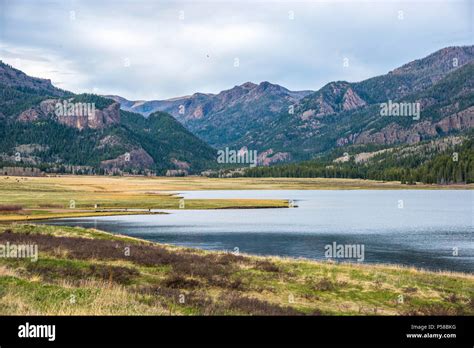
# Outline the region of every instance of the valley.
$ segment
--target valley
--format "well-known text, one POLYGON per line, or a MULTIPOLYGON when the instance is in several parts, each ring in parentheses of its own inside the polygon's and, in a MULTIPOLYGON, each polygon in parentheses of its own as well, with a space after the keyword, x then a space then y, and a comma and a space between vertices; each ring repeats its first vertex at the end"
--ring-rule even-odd
POLYGON ((474 310, 474 56, 472 0, 376 1, 228 1, 0 0, 0 348, 46 343, 61 346, 130 346, 239 344, 303 346, 438 345, 463 346, 472 342, 474 310))

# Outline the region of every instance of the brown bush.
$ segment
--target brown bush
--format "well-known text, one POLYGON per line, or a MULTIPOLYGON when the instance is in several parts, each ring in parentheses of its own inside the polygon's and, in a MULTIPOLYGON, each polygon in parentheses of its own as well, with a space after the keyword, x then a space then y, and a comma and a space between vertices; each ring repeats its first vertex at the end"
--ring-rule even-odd
POLYGON ((403 291, 406 293, 414 293, 418 291, 419 290, 415 287, 407 287, 403 288, 403 291))
POLYGON ((28 263, 25 270, 30 274, 40 275, 45 280, 50 282, 60 279, 64 279, 76 283, 85 279, 96 278, 125 285, 130 284, 133 279, 140 274, 137 270, 119 266, 99 265, 91 265, 86 268, 81 268, 64 265, 49 265, 42 264, 40 261, 36 263, 28 263))
POLYGON ((200 284, 200 282, 194 279, 188 279, 180 275, 173 273, 165 279, 162 284, 167 288, 180 289, 188 289, 198 287, 200 284))
POLYGON ((224 277, 220 276, 221 277, 212 277, 208 279, 208 285, 218 287, 225 289, 236 290, 244 290, 245 287, 243 282, 240 278, 233 280, 229 279, 228 277, 224 277))
POLYGON ((428 316, 447 316, 466 315, 466 308, 457 307, 459 308, 448 307, 442 304, 429 304, 429 305, 418 307, 404 311, 400 311, 400 315, 413 316, 421 316, 419 315, 428 316))
POLYGON ((0 212, 10 212, 19 211, 23 210, 23 207, 19 205, 0 205, 0 212))
POLYGON ((235 266, 229 261, 231 258, 213 254, 202 255, 181 251, 170 251, 163 247, 157 245, 139 244, 130 245, 122 241, 91 239, 71 237, 57 237, 49 235, 12 233, 11 231, 6 231, 0 234, 0 241, 8 241, 19 244, 37 244, 40 252, 46 252, 55 253, 58 249, 65 250, 69 258, 86 260, 90 259, 107 260, 124 260, 131 261, 137 264, 148 266, 169 265, 173 268, 174 273, 192 277, 198 276, 207 279, 211 279, 216 276, 223 277, 227 276, 235 270, 235 266), (125 250, 128 246, 130 253, 126 255, 125 250))
POLYGON ((43 204, 39 204, 39 207, 42 208, 63 208, 64 206, 60 204, 56 204, 47 203, 43 204))
POLYGON ((326 278, 324 278, 312 284, 311 283, 311 287, 316 290, 321 291, 331 291, 336 289, 336 284, 334 283, 330 280, 326 278))
POLYGON ((255 268, 259 270, 262 270, 268 272, 281 272, 280 267, 279 267, 275 264, 269 261, 265 260, 257 260, 255 263, 255 268))

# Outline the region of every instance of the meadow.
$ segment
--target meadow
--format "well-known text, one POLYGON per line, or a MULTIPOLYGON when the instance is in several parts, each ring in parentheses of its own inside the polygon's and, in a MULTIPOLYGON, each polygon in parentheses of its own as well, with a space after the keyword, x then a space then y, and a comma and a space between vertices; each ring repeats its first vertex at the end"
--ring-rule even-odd
POLYGON ((474 315, 474 276, 460 273, 434 272, 388 265, 366 265, 346 263, 318 262, 302 259, 289 259, 274 257, 260 257, 221 252, 213 252, 158 244, 125 236, 115 235, 93 229, 25 224, 12 224, 0 226, 0 244, 38 244, 39 253, 37 262, 27 258, 0 258, 0 315, 474 315))
POLYGON ((181 197, 175 193, 185 189, 201 189, 203 180, 193 181, 162 178, 127 177, 70 176, 50 177, 0 177, 0 221, 12 221, 31 220, 55 218, 134 214, 155 214, 150 209, 217 209, 240 208, 281 208, 288 207, 288 202, 280 200, 224 199, 211 199, 207 200, 197 199, 186 200, 184 206, 180 205, 181 197))
MULTIPOLYGON (((345 190, 372 189, 472 189, 474 185, 402 185, 398 182, 388 182, 353 179, 293 178, 218 178, 196 177, 122 177, 100 176, 62 176, 40 177, 12 177, 0 176, 0 221, 19 221, 52 218, 113 215, 126 214, 151 214, 150 209, 180 209, 180 191, 204 190, 258 190, 301 189, 328 190, 341 189, 345 190), (140 212, 133 212, 135 208, 140 212)), ((234 199, 186 199, 183 209, 267 208, 288 208, 288 201, 280 200, 234 199)))

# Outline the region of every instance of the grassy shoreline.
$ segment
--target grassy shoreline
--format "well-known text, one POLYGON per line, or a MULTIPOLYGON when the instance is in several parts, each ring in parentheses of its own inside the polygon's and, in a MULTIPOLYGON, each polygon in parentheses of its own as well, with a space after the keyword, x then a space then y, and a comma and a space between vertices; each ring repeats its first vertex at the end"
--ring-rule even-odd
POLYGON ((180 178, 154 177, 71 176, 39 177, 10 177, 0 176, 0 222, 25 221, 59 218, 141 214, 152 214, 146 210, 201 209, 246 209, 269 208, 288 208, 288 200, 262 199, 186 199, 183 206, 179 191, 212 190, 307 190, 311 189, 326 190, 369 190, 376 189, 387 190, 410 189, 473 189, 474 185, 402 185, 397 182, 387 182, 353 179, 293 178, 229 178, 221 179, 202 177, 186 177, 180 178), (129 210, 142 210, 136 213, 129 210), (119 213, 113 210, 123 210, 119 213))
POLYGON ((38 260, 0 258, 0 315, 36 314, 41 315, 474 315, 474 275, 454 272, 434 272, 391 265, 376 265, 323 262, 300 259, 243 255, 170 246, 91 229, 25 224, 0 225, 0 243, 38 244, 39 254, 38 260))
POLYGON ((0 177, 0 222, 40 220, 58 218, 148 214, 157 214, 156 210, 191 209, 245 209, 268 208, 288 208, 288 200, 258 199, 189 199, 183 200, 176 191, 171 192, 160 186, 162 181, 143 177, 100 177, 64 176, 62 177, 0 177))

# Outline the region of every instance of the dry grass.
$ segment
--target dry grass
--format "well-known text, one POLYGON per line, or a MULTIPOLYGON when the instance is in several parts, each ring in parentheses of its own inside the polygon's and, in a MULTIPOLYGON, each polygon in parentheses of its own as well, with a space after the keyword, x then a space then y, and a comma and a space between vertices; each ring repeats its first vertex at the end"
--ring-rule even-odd
POLYGON ((68 295, 63 297, 62 300, 50 301, 46 298, 41 298, 41 295, 34 300, 24 294, 21 287, 7 287, 4 291, 3 295, 0 301, 0 314, 5 315, 109 315, 165 315, 170 312, 158 304, 154 306, 147 305, 141 302, 139 297, 132 293, 128 292, 126 288, 105 282, 98 282, 94 280, 86 280, 81 283, 81 291, 89 296, 78 295, 77 287, 73 286, 66 281, 60 282, 57 287, 52 286, 48 286, 48 295, 51 296, 65 291, 68 295))
POLYGON ((474 184, 464 185, 430 185, 426 184, 410 185, 402 185, 398 182, 377 181, 373 180, 351 179, 309 178, 212 178, 195 176, 183 177, 119 177, 97 176, 59 176, 57 177, 42 177, 24 178, 24 182, 32 180, 37 183, 48 185, 57 183, 65 188, 76 187, 76 190, 81 191, 85 189, 92 192, 97 191, 120 191, 152 193, 161 193, 168 191, 178 192, 185 190, 241 190, 245 189, 254 190, 303 189, 470 189, 474 188, 474 184))
POLYGON ((251 256, 167 246, 128 237, 118 236, 97 230, 67 227, 24 225, 0 226, 0 243, 37 244, 40 251, 39 260, 34 263, 24 259, 0 259, 0 314, 36 314, 57 315, 62 314, 133 315, 137 314, 208 315, 426 315, 474 315, 474 275, 450 272, 429 272, 412 268, 393 266, 349 264, 251 256), (399 295, 403 295, 403 303, 398 303, 399 295), (127 247, 131 253, 123 253, 127 247))
MULTIPOLYGON (((0 203, 5 209, 0 211, 0 221, 19 221, 69 217, 102 216, 108 215, 149 214, 151 209, 180 209, 180 197, 173 192, 169 192, 175 186, 166 178, 125 177, 73 176, 49 177, 32 177, 15 179, 0 176, 0 203)), ((283 200, 233 199, 225 199, 193 200, 186 200, 185 209, 214 209, 237 208, 279 208, 288 207, 288 202, 283 200)), ((189 180, 187 189, 195 189, 194 179, 189 180)))
POLYGON ((20 211, 24 208, 20 205, 0 205, 0 213, 15 212, 20 211))
MULTIPOLYGON (((422 184, 413 186, 402 185, 398 182, 388 182, 353 179, 297 178, 228 178, 186 177, 178 178, 156 177, 129 177, 83 176, 31 177, 0 177, 0 206, 6 207, 2 212, 0 208, 0 221, 20 221, 55 218, 134 214, 149 214, 148 209, 179 209, 180 198, 176 193, 181 191, 202 190, 244 190, 315 189, 323 190, 342 189, 346 190, 367 189, 473 189, 474 185, 451 185, 447 186, 422 184), (145 210, 140 212, 124 211, 128 209, 140 209, 145 210), (21 207, 21 210, 11 210, 11 207, 21 207)), ((281 208, 288 207, 288 202, 284 200, 232 199, 186 199, 185 209, 265 208, 281 208)))

